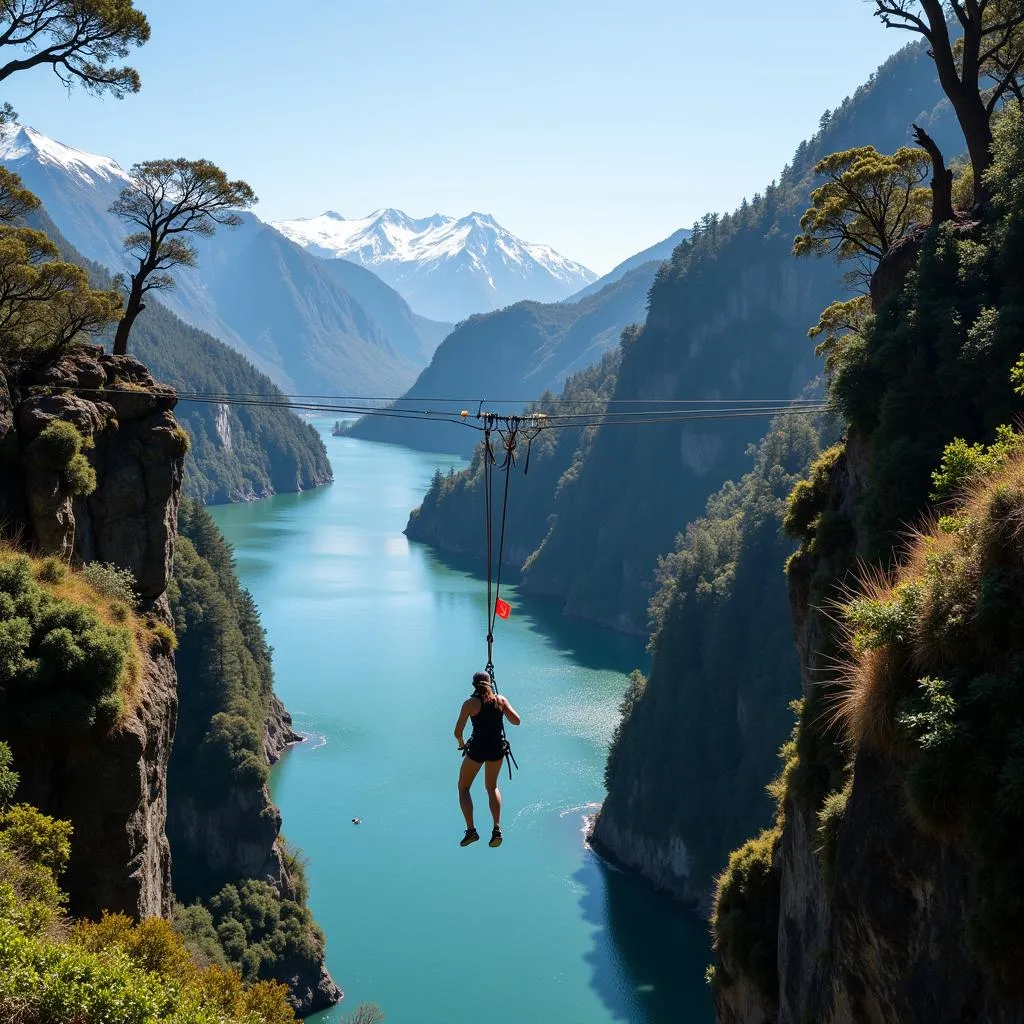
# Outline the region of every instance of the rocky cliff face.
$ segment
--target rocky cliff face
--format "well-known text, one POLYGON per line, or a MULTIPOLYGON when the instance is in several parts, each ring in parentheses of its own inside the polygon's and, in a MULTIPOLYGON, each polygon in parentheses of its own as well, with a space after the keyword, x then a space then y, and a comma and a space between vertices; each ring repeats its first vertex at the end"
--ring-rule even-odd
MULTIPOLYGON (((766 993, 741 966, 720 954, 715 998, 719 1024, 843 1024, 854 1021, 870 1024, 982 1021, 1002 1024, 1024 1021, 1024 1007, 997 988, 971 955, 967 944, 968 867, 958 846, 926 835, 911 818, 900 764, 862 747, 855 756, 850 793, 836 832, 833 862, 825 864, 816 808, 792 793, 784 800, 782 834, 771 865, 778 885, 777 992, 766 993)), ((839 566, 803 551, 790 569, 790 595, 805 701, 835 669, 828 638, 835 619, 822 599, 821 580, 835 578, 839 566)), ((827 509, 852 518, 857 501, 867 488, 870 447, 852 430, 844 456, 833 469, 827 509)))
MULTIPOLYGON (((136 360, 83 349, 42 371, 9 376, 0 367, 0 517, 5 533, 43 553, 78 561, 102 560, 132 570, 146 612, 170 622, 164 594, 170 574, 185 450, 173 413, 175 392, 158 384, 136 360), (85 499, 64 495, 56 472, 26 454, 27 447, 54 419, 72 422, 83 437, 97 477, 96 490, 85 499)), ((169 914, 171 904, 170 855, 165 830, 167 768, 177 709, 176 678, 172 657, 157 654, 148 661, 138 708, 113 734, 49 739, 44 743, 9 737, 22 775, 20 797, 74 824, 73 854, 65 880, 73 914, 97 918, 102 908, 139 917, 169 914)))

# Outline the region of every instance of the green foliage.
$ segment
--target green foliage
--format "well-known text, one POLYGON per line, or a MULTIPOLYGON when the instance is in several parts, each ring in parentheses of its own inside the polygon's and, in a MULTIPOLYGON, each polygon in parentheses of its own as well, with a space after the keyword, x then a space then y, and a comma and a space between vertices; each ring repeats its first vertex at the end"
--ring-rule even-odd
POLYGON ((61 474, 63 487, 68 494, 78 497, 83 497, 94 492, 96 485, 96 474, 83 450, 87 442, 72 423, 61 420, 52 420, 29 446, 28 457, 61 474))
POLYGON ((286 980, 294 973, 296 961, 315 967, 323 956, 324 940, 308 909, 295 901, 281 897, 280 893, 268 883, 251 879, 226 886, 209 901, 209 910, 218 941, 228 963, 238 969, 246 982, 253 983, 260 980, 286 980))
POLYGON ((1024 904, 1019 882, 1024 863, 1019 837, 1024 818, 1024 579, 1019 550, 1019 524, 1024 516, 1024 454, 1009 433, 1000 436, 1010 450, 948 449, 941 473, 962 495, 957 511, 936 527, 918 534, 893 583, 878 582, 848 605, 854 662, 840 709, 847 733, 858 740, 868 715, 877 722, 871 734, 888 736, 896 767, 903 773, 910 809, 920 828, 942 839, 954 839, 966 853, 969 867, 968 937, 975 956, 1000 984, 1019 988, 1019 961, 1024 951, 1018 927, 1024 904))
POLYGON ((309 886, 307 874, 309 860, 302 851, 287 840, 283 835, 279 835, 279 845, 283 864, 287 875, 290 881, 295 900, 302 905, 307 905, 309 894, 309 886))
POLYGON ((8 923, 31 935, 46 933, 61 918, 67 898, 58 886, 58 878, 66 867, 70 854, 69 841, 72 829, 70 823, 53 819, 26 805, 16 805, 0 812, 0 925, 8 923))
POLYGON ((811 465, 807 478, 797 482, 787 498, 786 510, 782 523, 783 529, 788 536, 795 539, 809 539, 813 537, 827 504, 834 471, 844 455, 845 449, 843 444, 835 444, 823 451, 811 465))
POLYGON ((842 789, 831 792, 825 799, 817 813, 816 839, 818 844, 816 852, 821 856, 824 877, 830 884, 834 878, 838 841, 838 832, 845 814, 847 803, 852 792, 853 780, 852 774, 842 789))
POLYGON ((202 966, 216 965, 223 968, 227 966, 227 961, 214 925, 212 916, 208 908, 197 902, 187 907, 180 903, 176 903, 173 910, 172 921, 173 926, 196 963, 202 966))
POLYGON ((7 744, 0 742, 0 812, 4 811, 12 801, 19 782, 19 775, 12 767, 13 760, 10 748, 7 744))
POLYGON ((972 482, 985 477, 990 477, 1004 465, 1008 459, 1024 450, 1024 436, 1008 425, 1000 425, 996 431, 996 441, 987 446, 977 442, 969 443, 960 437, 947 444, 942 456, 940 468, 932 473, 932 501, 940 501, 956 497, 972 482))
MULTIPOLYGON (((263 749, 263 727, 271 701, 273 680, 270 652, 252 597, 240 587, 234 572, 233 554, 206 509, 188 500, 181 506, 173 578, 169 592, 178 636, 177 669, 181 683, 178 731, 170 765, 169 784, 172 795, 179 792, 210 806, 223 799, 226 791, 235 786, 262 786, 269 771, 263 749)), ((206 860, 199 849, 190 853, 188 841, 171 833, 176 844, 175 879, 177 892, 187 898, 209 895, 230 878, 213 879, 201 886, 190 878, 206 860)))
POLYGON ((105 918, 97 925, 78 925, 70 943, 30 937, 0 920, 0 1017, 21 1021, 73 1021, 77 1024, 268 1024, 294 1024, 295 1017, 286 1000, 283 986, 263 983, 246 989, 236 974, 213 967, 200 970, 192 964, 164 921, 152 920, 135 927, 124 917, 105 918))
POLYGON ((113 601, 117 601, 133 609, 137 604, 136 580, 131 570, 108 563, 90 562, 82 568, 82 574, 93 589, 113 601))
POLYGON ((779 885, 776 855, 781 836, 778 827, 763 832, 729 855, 728 868, 718 877, 711 923, 714 947, 721 967, 715 974, 721 983, 728 984, 726 972, 721 969, 723 963, 741 971, 751 979, 769 1005, 777 1004, 779 987, 778 969, 779 885))
POLYGON ((928 155, 919 149, 903 147, 891 155, 879 153, 873 146, 863 146, 830 154, 815 164, 815 173, 827 180, 811 194, 811 205, 800 221, 801 234, 795 240, 793 250, 796 256, 832 254, 840 261, 854 261, 858 267, 850 273, 851 279, 866 282, 875 265, 916 225, 930 223, 931 192, 921 184, 928 178, 930 163, 928 155))
MULTIPOLYGON (((124 708, 125 695, 134 686, 139 674, 140 654, 132 624, 107 621, 109 612, 101 595, 76 577, 51 585, 37 578, 32 558, 0 549, 0 727, 7 736, 15 731, 39 734, 82 731, 97 725, 106 729, 114 724, 124 708)), ((44 566, 39 577, 53 574, 44 566)))
POLYGON ((191 267, 196 265, 198 253, 188 236, 211 236, 218 226, 236 227, 243 222, 237 211, 247 209, 257 202, 255 192, 242 180, 231 181, 219 167, 210 161, 178 158, 146 161, 132 166, 129 181, 109 210, 124 221, 130 232, 122 244, 137 266, 128 286, 125 313, 116 331, 113 348, 115 355, 127 352, 128 337, 136 318, 146 307, 144 299, 148 292, 173 287, 175 281, 168 271, 179 266, 191 267), (169 195, 177 198, 172 204, 166 200, 169 195))
POLYGON ((116 292, 94 291, 89 285, 86 272, 79 266, 62 259, 55 244, 42 232, 19 224, 12 226, 7 215, 22 216, 38 205, 34 196, 22 189, 19 177, 0 167, 0 358, 11 365, 46 359, 59 354, 81 337, 96 334, 118 318, 122 301, 116 292))

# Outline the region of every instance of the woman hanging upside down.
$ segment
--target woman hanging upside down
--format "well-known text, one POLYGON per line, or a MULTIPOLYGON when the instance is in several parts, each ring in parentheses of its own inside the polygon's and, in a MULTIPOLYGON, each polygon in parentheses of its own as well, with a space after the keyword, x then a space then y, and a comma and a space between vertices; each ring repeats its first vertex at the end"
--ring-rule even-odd
POLYGON ((481 767, 485 768, 485 784, 494 825, 489 847, 499 847, 503 841, 500 823, 501 798, 497 783, 505 753, 503 724, 504 718, 517 727, 521 722, 520 716, 504 697, 495 693, 491 679, 487 672, 476 672, 473 678, 473 695, 464 701, 453 733, 464 756, 458 780, 459 803, 468 828, 460 844, 464 848, 480 839, 474 826, 473 805, 470 788, 481 767), (467 719, 472 719, 472 733, 467 745, 462 738, 467 719))

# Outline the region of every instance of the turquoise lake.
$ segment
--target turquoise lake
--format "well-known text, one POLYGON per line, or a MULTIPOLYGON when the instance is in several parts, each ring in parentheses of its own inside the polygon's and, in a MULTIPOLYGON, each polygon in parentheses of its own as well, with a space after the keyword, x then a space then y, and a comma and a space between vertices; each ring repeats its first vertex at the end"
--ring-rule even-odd
MULTIPOLYGON (((330 436, 328 421, 314 421, 324 435, 337 482, 318 491, 211 510, 235 550, 240 581, 255 594, 274 652, 276 688, 308 740, 285 754, 271 782, 288 838, 308 856, 312 908, 328 938, 328 965, 347 995, 342 1005, 310 1020, 326 1024, 365 1001, 380 1004, 388 1024, 708 1024, 714 1017, 703 973, 710 958, 705 922, 652 892, 636 878, 605 867, 584 845, 584 823, 603 796, 603 760, 629 670, 647 663, 642 644, 562 618, 558 611, 506 589, 514 613, 496 626, 495 677, 524 720, 511 737, 521 771, 502 778, 504 847, 458 846, 464 827, 457 803, 456 778, 460 762, 452 730, 472 674, 486 661, 482 567, 454 565, 402 536, 409 510, 419 502, 435 470, 463 464, 456 458, 330 436)), ((481 777, 474 790, 479 831, 490 827, 481 777)), ((508 530, 516 529, 513 497, 508 530)))

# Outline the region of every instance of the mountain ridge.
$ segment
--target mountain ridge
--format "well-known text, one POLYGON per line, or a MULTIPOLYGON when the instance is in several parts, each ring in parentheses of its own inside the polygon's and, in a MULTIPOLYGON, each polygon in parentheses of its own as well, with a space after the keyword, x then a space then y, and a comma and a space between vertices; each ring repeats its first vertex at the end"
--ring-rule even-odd
POLYGON ((398 291, 416 312, 436 320, 458 322, 475 313, 486 313, 524 300, 556 301, 566 298, 598 278, 593 272, 556 252, 551 246, 526 242, 502 227, 492 215, 475 211, 458 218, 438 213, 417 219, 398 209, 382 208, 362 218, 347 219, 333 210, 315 217, 275 221, 272 226, 316 256, 331 259, 344 258, 370 269, 398 291))
MULTIPOLYGON (((433 343, 445 325, 423 325, 393 288, 365 288, 360 302, 322 264, 252 213, 245 212, 240 227, 195 240, 199 256, 197 268, 178 268, 175 288, 160 293, 158 301, 186 323, 215 336, 246 357, 285 391, 395 393, 409 384, 429 358, 433 343), (403 331, 393 339, 378 321, 403 325, 403 331)), ((129 268, 121 247, 127 229, 108 209, 130 177, 113 159, 69 147, 30 127, 13 123, 0 126, 0 162, 16 173, 40 199, 63 236, 80 254, 117 274, 129 268)))

